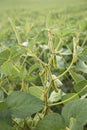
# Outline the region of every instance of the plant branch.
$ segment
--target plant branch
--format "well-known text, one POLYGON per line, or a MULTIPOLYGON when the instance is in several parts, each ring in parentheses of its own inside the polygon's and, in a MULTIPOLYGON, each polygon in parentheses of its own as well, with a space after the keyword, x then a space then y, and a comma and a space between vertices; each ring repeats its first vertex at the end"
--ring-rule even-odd
POLYGON ((76 96, 82 92, 86 89, 87 89, 87 84, 86 86, 79 91, 79 92, 67 99, 63 101, 57 103, 49 104, 47 105, 50 107, 59 105, 67 102, 71 100, 76 97, 76 96))

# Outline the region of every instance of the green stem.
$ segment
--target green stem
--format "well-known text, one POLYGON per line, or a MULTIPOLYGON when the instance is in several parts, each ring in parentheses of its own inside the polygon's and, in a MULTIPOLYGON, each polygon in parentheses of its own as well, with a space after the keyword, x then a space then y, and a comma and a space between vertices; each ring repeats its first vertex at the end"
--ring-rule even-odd
POLYGON ((54 82, 55 80, 60 78, 64 76, 71 68, 73 64, 73 58, 71 62, 71 63, 67 69, 61 74, 56 78, 55 77, 54 82))
POLYGON ((49 104, 47 105, 50 107, 59 105, 67 102, 71 100, 77 96, 79 94, 84 91, 87 87, 87 84, 86 86, 79 91, 79 92, 67 99, 63 101, 57 103, 49 104))
POLYGON ((11 18, 8 18, 9 21, 15 34, 18 42, 18 44, 19 46, 21 42, 20 41, 19 35, 18 34, 15 28, 15 26, 11 18))
POLYGON ((57 77, 60 78, 64 76, 71 68, 73 64, 73 58, 71 62, 71 63, 67 69, 65 70, 67 71, 65 71, 61 74, 57 77))
POLYGON ((56 49, 56 51, 58 51, 61 45, 62 41, 61 37, 58 45, 56 49))

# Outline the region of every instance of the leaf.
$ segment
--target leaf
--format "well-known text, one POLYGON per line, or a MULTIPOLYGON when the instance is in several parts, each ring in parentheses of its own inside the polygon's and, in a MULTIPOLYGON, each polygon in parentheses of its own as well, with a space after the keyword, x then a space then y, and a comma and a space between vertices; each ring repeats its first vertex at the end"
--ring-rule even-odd
POLYGON ((81 126, 79 125, 76 119, 72 117, 71 119, 70 117, 70 122, 69 126, 70 130, 79 130, 81 126), (77 124, 78 124, 78 125, 77 126, 77 124))
POLYGON ((82 81, 80 80, 85 80, 85 79, 82 75, 78 74, 72 70, 69 71, 69 72, 73 79, 76 83, 82 81))
POLYGON ((78 130, 76 129, 81 130, 83 130, 83 126, 87 123, 87 99, 80 99, 73 101, 65 105, 62 111, 62 115, 65 121, 66 126, 68 126, 72 128, 69 130, 78 130))
POLYGON ((43 100, 43 95, 44 97, 43 93, 44 95, 43 90, 44 89, 40 86, 34 86, 29 88, 29 93, 38 98, 42 100, 43 100))
POLYGON ((69 50, 64 48, 63 48, 59 51, 60 56, 61 55, 67 55, 65 56, 70 55, 73 53, 69 50))
POLYGON ((65 65, 62 57, 60 56, 56 56, 57 64, 58 68, 61 70, 65 69, 65 65))
POLYGON ((5 108, 1 111, 0 112, 0 120, 4 121, 5 122, 10 125, 12 124, 11 118, 11 114, 9 110, 7 109, 7 105, 6 108, 5 108))
POLYGON ((75 69, 80 71, 84 73, 87 73, 87 66, 84 62, 80 60, 77 64, 75 69))
POLYGON ((0 130, 13 130, 12 127, 5 122, 1 120, 0 121, 0 130))
POLYGON ((50 96, 49 98, 49 102, 52 102, 50 103, 55 102, 56 102, 60 100, 61 100, 62 97, 64 93, 63 93, 61 89, 59 89, 58 92, 53 91, 50 96))
POLYGON ((73 28, 68 27, 63 29, 62 28, 61 32, 63 36, 65 36, 73 33, 74 31, 75 33, 75 29, 73 28))
POLYGON ((22 79, 26 78, 27 72, 26 68, 24 67, 20 67, 21 69, 20 70, 20 74, 19 72, 18 77, 20 77, 20 79, 22 79))
POLYGON ((79 96, 77 95, 76 94, 77 93, 68 93, 62 97, 62 101, 66 100, 72 97, 73 96, 73 98, 68 101, 63 104, 65 104, 74 100, 79 99, 79 96), (76 95, 75 98, 74 95, 76 95))
POLYGON ((40 68, 40 64, 36 64, 32 65, 29 69, 29 73, 31 73, 37 69, 40 68))
POLYGON ((11 114, 9 110, 7 108, 7 104, 4 102, 0 102, 0 130, 12 130, 12 128, 8 125, 11 125, 12 121, 11 123, 11 114))
POLYGON ((18 68, 10 62, 6 62, 1 66, 2 72, 6 75, 15 75, 19 73, 20 72, 18 68))
POLYGON ((87 63, 87 47, 85 48, 84 49, 80 55, 79 53, 79 59, 83 61, 86 61, 87 63))
POLYGON ((25 117, 30 116, 35 113, 39 111, 43 108, 43 102, 38 99, 37 98, 33 96, 28 93, 17 91, 14 92, 10 95, 7 97, 6 102, 8 105, 8 107, 14 117, 24 118, 25 117))
POLYGON ((1 65, 6 61, 7 61, 10 55, 10 51, 7 49, 6 49, 1 52, 0 53, 0 65, 1 65))
POLYGON ((6 103, 4 102, 0 102, 0 111, 1 111, 6 108, 6 103))
POLYGON ((0 102, 4 100, 4 94, 2 90, 0 90, 0 102))
MULTIPOLYGON (((77 93, 87 85, 87 80, 83 80, 74 85, 74 89, 77 93)), ((81 96, 87 93, 87 89, 84 89, 79 95, 81 96)))
POLYGON ((9 75, 11 74, 12 68, 12 63, 8 62, 5 62, 1 67, 2 70, 4 74, 9 75))
POLYGON ((14 47, 13 45, 10 49, 10 59, 15 60, 16 60, 21 57, 19 56, 23 56, 21 55, 25 54, 26 51, 25 48, 20 47, 16 45, 14 47))
POLYGON ((62 118, 59 114, 55 113, 51 113, 53 114, 50 114, 46 116, 40 121, 36 127, 36 129, 34 130, 65 130, 65 127, 64 122, 62 118))

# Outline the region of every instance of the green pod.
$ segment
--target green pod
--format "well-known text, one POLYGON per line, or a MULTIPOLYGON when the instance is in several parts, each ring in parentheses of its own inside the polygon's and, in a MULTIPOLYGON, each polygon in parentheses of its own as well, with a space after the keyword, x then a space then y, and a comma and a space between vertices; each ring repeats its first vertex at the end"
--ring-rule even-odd
POLYGON ((54 75, 52 75, 53 83, 54 81, 54 87, 55 85, 58 89, 59 88, 63 85, 61 81, 54 75))

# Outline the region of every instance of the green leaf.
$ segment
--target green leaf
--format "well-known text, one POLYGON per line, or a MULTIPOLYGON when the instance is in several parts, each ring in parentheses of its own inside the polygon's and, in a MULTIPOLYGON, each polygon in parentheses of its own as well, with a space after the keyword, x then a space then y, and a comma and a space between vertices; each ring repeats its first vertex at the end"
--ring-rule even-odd
POLYGON ((73 101, 65 105, 62 111, 62 115, 64 118, 66 126, 70 127, 70 130, 78 130, 76 129, 81 130, 83 130, 83 126, 87 123, 87 99, 80 99, 73 101))
POLYGON ((87 65, 85 64, 86 63, 80 60, 77 64, 75 69, 80 71, 84 73, 87 73, 87 65))
POLYGON ((75 33, 75 29, 74 28, 70 28, 68 27, 63 29, 62 28, 61 32, 63 36, 65 36, 73 33, 74 31, 75 33))
POLYGON ((50 96, 49 98, 49 102, 52 102, 50 103, 55 102, 56 102, 60 100, 61 100, 62 97, 64 93, 63 92, 60 88, 58 91, 58 92, 53 91, 50 96))
POLYGON ((29 73, 31 73, 37 69, 40 68, 40 64, 36 64, 32 65, 29 69, 29 73))
POLYGON ((23 55, 24 53, 25 55, 26 50, 23 48, 16 45, 16 46, 11 47, 10 50, 10 58, 13 60, 18 60, 16 59, 21 58, 19 57, 23 55))
POLYGON ((86 61, 87 63, 87 47, 86 47, 79 56, 79 59, 83 60, 81 61, 86 61))
MULTIPOLYGON (((0 120, 1 120, 5 122, 10 125, 11 123, 12 125, 11 116, 11 112, 6 108, 5 108, 1 111, 0 112, 0 120)), ((6 107, 7 107, 7 106, 6 105, 6 107)))
POLYGON ((6 62, 1 66, 2 72, 6 75, 15 75, 19 73, 20 72, 18 68, 10 62, 6 62))
POLYGON ((33 96, 28 93, 17 91, 13 92, 12 94, 7 97, 6 102, 8 105, 8 107, 14 117, 24 118, 25 117, 30 116, 35 113, 39 111, 43 108, 43 102, 41 101, 37 98, 33 96))
POLYGON ((4 100, 4 94, 2 90, 0 90, 0 102, 4 100))
POLYGON ((70 130, 79 130, 81 126, 80 126, 75 118, 71 117, 70 119, 70 123, 69 126, 70 130))
POLYGON ((0 102, 0 111, 1 111, 6 108, 6 103, 4 102, 0 102))
POLYGON ((29 88, 29 93, 38 98, 42 100, 43 100, 43 96, 44 92, 43 94, 43 88, 40 86, 34 86, 29 88))
POLYGON ((20 69, 20 73, 17 75, 21 78, 19 79, 24 79, 26 77, 27 73, 27 71, 25 67, 21 67, 23 68, 19 67, 22 69, 20 69))
POLYGON ((1 67, 2 70, 4 74, 9 75, 11 74, 12 70, 12 63, 8 62, 5 62, 1 67))
POLYGON ((65 69, 65 65, 62 57, 57 55, 56 57, 57 63, 58 68, 61 70, 65 69))
POLYGON ((0 130, 13 130, 12 127, 5 122, 1 120, 0 121, 0 130))
MULTIPOLYGON (((74 85, 74 89, 77 93, 87 85, 87 80, 83 80, 74 85)), ((84 89, 79 95, 81 96, 87 93, 87 89, 84 89)))
POLYGON ((72 70, 69 71, 69 72, 73 79, 76 83, 81 81, 86 79, 81 75, 77 73, 72 70))
POLYGON ((65 104, 74 100, 79 99, 79 96, 78 95, 76 95, 76 93, 68 93, 62 97, 62 101, 66 100, 72 97, 73 96, 73 98, 63 104, 65 104), (76 96, 75 95, 76 95, 76 96), (74 97, 75 96, 75 97, 74 97))
POLYGON ((36 129, 34 130, 65 130, 65 127, 64 122, 62 118, 59 114, 55 113, 51 113, 53 114, 50 114, 45 117, 40 121, 36 127, 36 129))
POLYGON ((73 53, 69 50, 64 48, 63 48, 59 51, 60 56, 61 55, 67 55, 65 56, 70 55, 73 53))
POLYGON ((7 49, 6 49, 1 52, 0 53, 0 65, 1 65, 6 61, 7 61, 10 55, 10 51, 7 49))
POLYGON ((0 105, 0 120, 8 124, 11 124, 11 114, 7 107, 7 106, 6 102, 1 102, 0 105))

